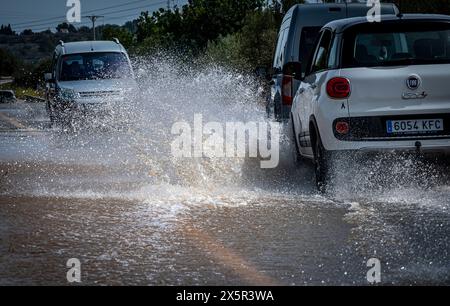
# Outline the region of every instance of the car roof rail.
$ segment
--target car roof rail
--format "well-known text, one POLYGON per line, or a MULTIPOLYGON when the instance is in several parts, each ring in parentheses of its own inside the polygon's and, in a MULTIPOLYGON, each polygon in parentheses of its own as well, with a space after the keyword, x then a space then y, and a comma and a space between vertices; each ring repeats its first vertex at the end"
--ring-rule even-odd
POLYGON ((112 39, 115 43, 120 44, 120 42, 118 38, 112 38, 112 39))

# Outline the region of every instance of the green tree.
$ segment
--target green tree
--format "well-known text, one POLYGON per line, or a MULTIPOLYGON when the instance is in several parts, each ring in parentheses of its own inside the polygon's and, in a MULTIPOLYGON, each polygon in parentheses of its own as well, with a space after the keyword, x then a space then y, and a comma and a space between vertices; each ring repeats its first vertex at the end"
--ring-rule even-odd
POLYGON ((241 52, 243 57, 249 62, 252 67, 262 66, 269 67, 272 65, 273 57, 273 53, 276 43, 278 31, 278 26, 275 19, 269 10, 261 10, 251 14, 246 18, 244 26, 241 31, 242 35, 242 43, 241 52))
POLYGON ((0 34, 9 35, 15 35, 15 33, 12 29, 10 24, 6 25, 8 26, 1 25, 0 30, 0 34))
POLYGON ((198 53, 204 50, 209 42, 236 32, 240 30, 243 26, 245 17, 250 13, 262 7, 264 2, 263 0, 189 0, 188 4, 184 5, 181 9, 169 10, 161 9, 151 15, 147 12, 142 13, 137 24, 137 41, 140 43, 145 41, 143 49, 171 46, 177 48, 183 47, 188 49, 194 53, 198 53))
MULTIPOLYGON (((296 4, 301 4, 306 2, 303 0, 282 0, 280 1, 281 3, 282 9, 284 13, 288 11, 292 6, 296 4)), ((332 1, 330 2, 334 2, 336 1, 332 1)))
POLYGON ((124 28, 128 30, 132 33, 135 34, 137 30, 137 26, 138 20, 136 19, 132 21, 128 21, 123 25, 123 29, 124 28))
POLYGON ((118 38, 121 43, 127 49, 131 47, 133 43, 133 34, 128 30, 122 27, 110 25, 106 25, 106 26, 102 28, 101 35, 102 33, 102 39, 107 40, 111 40, 114 38, 118 38))
POLYGON ((39 61, 36 65, 34 65, 27 63, 23 63, 17 68, 13 74, 14 80, 15 85, 22 87, 32 88, 36 88, 37 84, 44 82, 44 73, 51 71, 51 58, 44 58, 39 61))
POLYGON ((87 26, 82 26, 78 28, 78 33, 91 34, 92 32, 92 28, 91 28, 87 26))
POLYGON ((141 43, 142 42, 147 38, 153 35, 154 35, 156 24, 154 18, 150 15, 148 11, 144 12, 142 12, 138 19, 137 24, 137 29, 136 34, 137 38, 137 42, 141 43))
POLYGON ((4 49, 0 49, 0 76, 11 76, 17 69, 20 63, 18 59, 10 52, 4 49))
POLYGON ((30 29, 26 29, 22 31, 21 35, 32 35, 33 33, 34 32, 30 29))
POLYGON ((57 25, 56 29, 59 33, 60 31, 65 29, 66 30, 70 33, 76 33, 77 31, 77 30, 73 24, 70 24, 66 22, 64 22, 62 23, 57 25))
POLYGON ((208 60, 221 65, 230 66, 235 69, 245 71, 252 69, 250 65, 246 58, 243 57, 241 53, 242 47, 242 35, 239 33, 234 33, 224 37, 220 37, 217 41, 211 41, 209 42, 205 52, 205 56, 208 60))
POLYGON ((229 64, 238 69, 249 71, 259 66, 270 67, 273 60, 273 50, 276 43, 278 28, 272 11, 268 9, 262 9, 251 13, 244 19, 244 25, 240 31, 221 38, 215 42, 213 41, 209 43, 206 52, 207 57, 218 63, 229 64))

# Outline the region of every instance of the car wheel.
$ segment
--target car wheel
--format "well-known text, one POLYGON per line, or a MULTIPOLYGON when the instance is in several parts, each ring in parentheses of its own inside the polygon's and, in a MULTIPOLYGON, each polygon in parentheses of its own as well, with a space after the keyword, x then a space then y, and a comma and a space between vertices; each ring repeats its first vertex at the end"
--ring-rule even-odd
POLYGON ((266 115, 268 119, 272 118, 273 112, 273 105, 270 100, 271 99, 268 99, 266 105, 266 115))
POLYGON ((53 127, 55 123, 55 118, 54 111, 53 111, 51 106, 50 101, 47 101, 46 107, 47 113, 49 117, 50 121, 50 127, 53 127))
POLYGON ((314 145, 313 143, 315 177, 316 179, 316 186, 320 192, 325 192, 328 183, 329 183, 330 170, 331 158, 331 154, 324 147, 321 140, 319 132, 316 131, 315 135, 314 145))
POLYGON ((62 124, 62 129, 66 131, 73 132, 75 128, 74 121, 74 119, 71 114, 65 114, 61 122, 62 124))
POLYGON ((274 108, 274 117, 276 121, 280 122, 281 120, 281 105, 275 101, 274 108))

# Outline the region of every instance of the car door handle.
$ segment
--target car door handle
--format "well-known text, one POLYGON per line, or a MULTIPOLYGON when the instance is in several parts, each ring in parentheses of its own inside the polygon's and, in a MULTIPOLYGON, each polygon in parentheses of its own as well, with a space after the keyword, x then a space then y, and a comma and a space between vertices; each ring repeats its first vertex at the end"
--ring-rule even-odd
POLYGON ((312 89, 316 89, 317 88, 317 84, 314 83, 310 85, 311 90, 312 89))
POLYGON ((303 94, 305 91, 305 89, 304 88, 300 88, 298 91, 299 94, 303 94))

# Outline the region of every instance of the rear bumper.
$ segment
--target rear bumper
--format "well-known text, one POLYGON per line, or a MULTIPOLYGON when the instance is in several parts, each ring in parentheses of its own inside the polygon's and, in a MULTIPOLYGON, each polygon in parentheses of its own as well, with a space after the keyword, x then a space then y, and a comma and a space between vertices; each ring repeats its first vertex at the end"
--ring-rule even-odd
POLYGON ((376 153, 417 153, 442 155, 446 155, 450 156, 450 139, 443 140, 417 140, 395 141, 364 141, 350 142, 335 140, 337 139, 331 140, 322 140, 325 148, 331 151, 355 151, 367 153, 371 152, 376 153))
POLYGON ((421 141, 417 142, 421 145, 416 145, 417 141, 411 147, 411 144, 399 144, 394 147, 381 144, 377 144, 376 146, 362 146, 357 149, 357 151, 366 152, 385 152, 390 153, 394 152, 413 153, 439 154, 450 155, 450 145, 436 144, 425 143, 421 141))
POLYGON ((450 153, 450 113, 441 113, 439 114, 413 115, 396 115, 369 117, 356 117, 332 118, 320 117, 318 121, 322 141, 325 149, 332 151, 339 151, 346 150, 368 152, 415 152, 419 151, 425 153, 450 153), (403 134, 389 134, 387 131, 387 120, 420 119, 438 119, 444 119, 444 130, 431 133, 403 134), (349 126, 349 133, 342 135, 336 132, 335 127, 338 122, 346 121, 349 126))
POLYGON ((340 135, 333 129, 334 136, 339 140, 346 141, 385 141, 408 140, 419 140, 442 139, 450 139, 450 113, 439 113, 437 114, 411 115, 397 115, 368 117, 355 117, 339 118, 333 121, 332 126, 333 128, 338 121, 344 121, 348 123, 350 128, 350 132, 344 135, 340 135), (415 119, 444 119, 444 128, 442 131, 425 134, 424 133, 396 135, 387 133, 387 122, 390 120, 412 120, 415 119))

